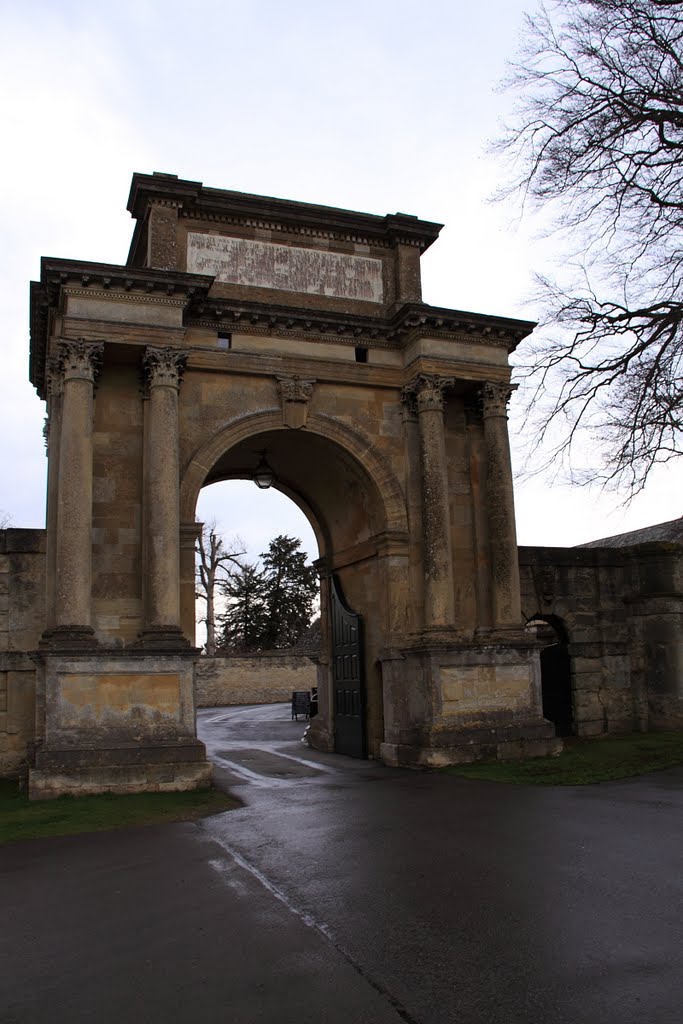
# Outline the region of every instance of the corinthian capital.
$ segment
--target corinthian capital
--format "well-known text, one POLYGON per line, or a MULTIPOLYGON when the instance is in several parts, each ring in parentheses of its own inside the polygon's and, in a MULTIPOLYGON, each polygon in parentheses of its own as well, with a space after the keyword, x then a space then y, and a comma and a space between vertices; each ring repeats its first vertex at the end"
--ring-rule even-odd
POLYGON ((455 377, 444 377, 434 374, 420 374, 402 389, 402 401, 409 407, 415 401, 418 414, 425 411, 435 410, 442 411, 444 402, 444 391, 455 384, 455 377))
POLYGON ((517 389, 518 385, 509 383, 489 382, 485 382, 482 386, 481 390, 482 408, 484 418, 491 416, 507 416, 507 406, 512 393, 517 389))
MULTIPOLYGON (((94 384, 100 370, 104 346, 102 342, 88 342, 83 339, 72 341, 59 341, 58 346, 58 353, 57 366, 51 368, 50 373, 57 369, 63 381, 78 379, 86 380, 94 384)), ((54 395, 55 382, 53 381, 50 386, 51 391, 54 395)))
POLYGON ((147 397, 151 388, 158 386, 170 386, 179 391, 189 353, 171 347, 157 348, 147 347, 144 351, 142 364, 143 368, 143 392, 147 397))

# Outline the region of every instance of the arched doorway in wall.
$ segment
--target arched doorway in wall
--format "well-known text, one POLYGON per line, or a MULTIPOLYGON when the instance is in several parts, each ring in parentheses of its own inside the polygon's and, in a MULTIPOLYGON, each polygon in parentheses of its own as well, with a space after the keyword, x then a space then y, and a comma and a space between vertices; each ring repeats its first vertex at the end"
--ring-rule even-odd
POLYGON ((384 461, 361 439, 356 453, 354 432, 322 418, 319 431, 309 417, 308 429, 300 431, 270 425, 268 413, 223 432, 194 457, 181 485, 181 514, 184 530, 190 533, 192 519, 204 517, 197 511, 200 489, 219 481, 244 480, 253 488, 254 471, 263 452, 274 475, 272 487, 293 500, 306 515, 318 546, 321 583, 321 650, 318 674, 320 709, 310 734, 317 747, 358 756, 378 756, 384 737, 384 711, 381 673, 377 669, 390 627, 390 592, 399 559, 386 557, 386 536, 405 527, 405 512, 400 491, 384 461), (357 735, 349 743, 348 716, 356 719, 357 735), (355 655, 349 649, 348 640, 355 635, 358 642, 355 655), (357 629, 350 628, 350 612, 359 616, 357 629), (359 686, 363 689, 355 694, 346 693, 359 686), (347 672, 355 660, 356 672, 347 672))
POLYGON ((545 644, 540 653, 543 716, 554 724, 557 736, 564 737, 572 735, 574 731, 574 719, 572 698, 571 671, 567 631, 562 619, 554 615, 537 615, 527 622, 527 626, 535 628, 538 639, 545 644))

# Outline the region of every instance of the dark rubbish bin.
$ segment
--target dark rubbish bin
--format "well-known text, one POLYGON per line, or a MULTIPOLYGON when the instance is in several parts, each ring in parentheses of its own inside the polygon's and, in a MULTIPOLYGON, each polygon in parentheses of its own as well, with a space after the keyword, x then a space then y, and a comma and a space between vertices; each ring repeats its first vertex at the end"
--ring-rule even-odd
POLYGON ((307 720, 311 717, 311 691, 292 691, 292 702, 291 719, 297 721, 300 714, 304 715, 307 720))

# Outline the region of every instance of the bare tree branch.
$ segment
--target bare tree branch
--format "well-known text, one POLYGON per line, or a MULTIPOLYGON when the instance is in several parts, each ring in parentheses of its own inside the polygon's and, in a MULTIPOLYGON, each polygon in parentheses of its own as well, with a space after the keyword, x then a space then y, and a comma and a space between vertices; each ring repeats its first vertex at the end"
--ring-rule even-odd
POLYGON ((231 546, 227 547, 223 538, 217 533, 216 522, 212 520, 211 524, 203 524, 202 529, 197 541, 196 580, 196 598, 205 602, 205 616, 198 621, 206 623, 207 635, 205 649, 207 655, 212 656, 216 653, 216 610, 215 604, 217 584, 226 578, 232 567, 241 567, 240 558, 245 554, 244 545, 238 537, 234 539, 231 546))
POLYGON ((572 448, 587 434, 602 456, 585 469, 585 477, 627 487, 631 495, 642 487, 655 464, 681 455, 683 311, 683 3, 664 0, 556 0, 526 18, 526 41, 505 85, 519 95, 513 120, 493 148, 509 156, 515 174, 497 198, 521 197, 521 202, 551 212, 551 228, 561 244, 561 270, 537 278, 545 320, 537 335, 520 354, 523 362, 518 371, 526 388, 530 445, 539 469, 571 463, 572 448))

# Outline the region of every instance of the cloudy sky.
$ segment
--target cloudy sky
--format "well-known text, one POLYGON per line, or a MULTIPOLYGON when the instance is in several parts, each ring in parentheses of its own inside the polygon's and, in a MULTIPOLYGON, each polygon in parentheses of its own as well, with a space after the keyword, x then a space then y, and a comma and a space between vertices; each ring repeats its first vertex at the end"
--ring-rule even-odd
MULTIPOLYGON (((524 10, 533 10, 534 0, 490 0, 485 5, 455 0, 315 0, 193 0, 119 0, 115 3, 92 0, 0 0, 0 95, 3 147, 0 174, 4 209, 0 275, 3 314, 0 425, 0 506, 16 526, 44 525, 45 459, 42 438, 44 409, 28 381, 28 291, 42 255, 115 263, 125 262, 133 224, 125 208, 132 172, 166 171, 213 186, 383 214, 401 211, 446 224, 440 239, 423 257, 424 301, 454 308, 533 319, 532 270, 545 268, 549 248, 534 238, 538 225, 518 221, 516 208, 487 203, 506 170, 485 150, 511 100, 495 88, 514 52, 524 10)), ((668 467, 628 509, 620 496, 565 487, 540 479, 516 486, 519 542, 569 545, 679 516, 683 472, 668 467)), ((312 543, 293 505, 244 484, 208 488, 198 514, 216 518, 226 534, 238 533, 255 553, 277 532, 295 533, 312 543)), ((523 429, 513 413, 512 437, 523 429)))

